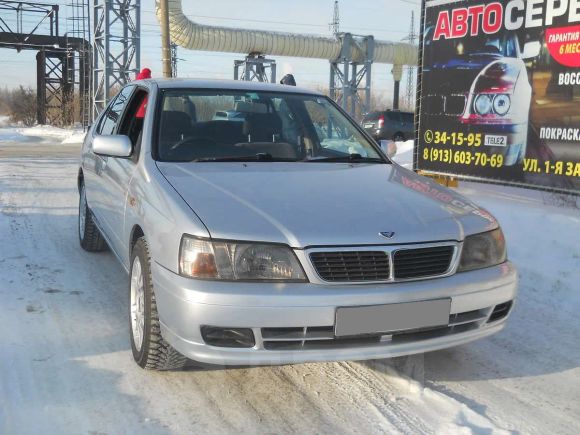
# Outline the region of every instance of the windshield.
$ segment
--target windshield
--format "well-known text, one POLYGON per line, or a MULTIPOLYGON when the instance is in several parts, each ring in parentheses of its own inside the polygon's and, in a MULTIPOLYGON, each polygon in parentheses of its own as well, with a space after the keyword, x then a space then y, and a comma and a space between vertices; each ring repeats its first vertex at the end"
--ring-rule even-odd
POLYGON ((281 93, 212 90, 199 91, 183 89, 165 90, 162 95, 157 145, 157 159, 164 161, 184 162, 197 161, 300 161, 339 162, 343 159, 352 162, 386 162, 375 147, 326 97, 281 93))

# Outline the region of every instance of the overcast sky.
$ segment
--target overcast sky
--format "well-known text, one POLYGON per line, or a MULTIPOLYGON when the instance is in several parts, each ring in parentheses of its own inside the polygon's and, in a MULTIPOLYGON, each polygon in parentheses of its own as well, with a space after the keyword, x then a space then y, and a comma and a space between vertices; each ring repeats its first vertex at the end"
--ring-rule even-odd
MULTIPOLYGON (((332 18, 334 0, 204 0, 184 0, 184 12, 194 21, 215 25, 312 34, 330 35, 329 24, 332 18)), ((399 41, 408 34, 411 20, 411 11, 415 11, 416 23, 418 28, 419 0, 340 0, 341 30, 359 34, 373 34, 377 40, 399 41)), ((179 75, 185 77, 200 77, 233 78, 233 61, 244 56, 230 53, 198 52, 179 48, 178 57, 182 59, 177 67, 179 75)), ((18 53, 14 50, 0 49, 1 84, 11 87, 21 84, 35 87, 35 52, 25 51, 18 53)), ((159 27, 154 12, 154 0, 142 0, 142 28, 141 65, 152 68, 154 76, 161 76, 159 27)), ((317 60, 276 57, 280 76, 285 69, 291 68, 299 84, 307 87, 328 86, 329 66, 327 61, 317 60)), ((373 71, 373 85, 376 92, 392 93, 391 65, 377 64, 373 71)), ((61 33, 66 30, 67 0, 48 2, 61 4, 61 33)))

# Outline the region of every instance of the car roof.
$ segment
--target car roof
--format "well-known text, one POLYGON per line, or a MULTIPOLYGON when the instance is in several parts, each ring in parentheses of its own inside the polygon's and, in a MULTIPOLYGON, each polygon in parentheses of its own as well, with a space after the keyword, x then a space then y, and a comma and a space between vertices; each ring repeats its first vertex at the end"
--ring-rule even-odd
POLYGON ((319 92, 307 89, 292 86, 251 81, 209 79, 189 79, 174 78, 170 79, 148 79, 143 81, 156 84, 161 89, 223 89, 248 91, 277 92, 301 94, 308 94, 322 96, 323 94, 319 92))

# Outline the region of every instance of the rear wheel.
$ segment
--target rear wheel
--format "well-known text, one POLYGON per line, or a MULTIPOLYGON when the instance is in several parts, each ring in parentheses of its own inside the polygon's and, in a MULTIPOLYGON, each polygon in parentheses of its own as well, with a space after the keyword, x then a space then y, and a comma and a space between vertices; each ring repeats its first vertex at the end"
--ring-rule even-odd
POLYGON ((92 213, 87 203, 84 182, 80 188, 78 223, 78 229, 80 245, 85 250, 91 252, 99 252, 107 249, 106 243, 99 230, 95 225, 92 213))
POLYGON ((149 251, 145 238, 139 238, 132 249, 131 264, 130 289, 130 329, 132 352, 135 361, 140 367, 151 370, 178 370, 184 368, 187 363, 188 359, 175 350, 171 345, 164 340, 161 334, 159 319, 151 276, 149 251))

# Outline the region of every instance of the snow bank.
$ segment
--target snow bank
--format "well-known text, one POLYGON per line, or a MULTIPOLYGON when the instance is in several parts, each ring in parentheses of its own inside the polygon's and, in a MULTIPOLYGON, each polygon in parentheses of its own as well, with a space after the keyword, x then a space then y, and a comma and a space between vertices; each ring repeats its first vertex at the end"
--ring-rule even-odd
POLYGON ((64 144, 78 144, 83 142, 86 133, 79 128, 66 129, 45 125, 39 125, 32 127, 24 127, 11 125, 8 116, 0 116, 0 144, 7 142, 27 143, 50 142, 56 142, 64 144))
POLYGON ((78 132, 75 132, 66 138, 60 143, 64 144, 79 144, 83 143, 86 133, 82 131, 78 132))
POLYGON ((393 160, 405 168, 412 169, 413 164, 413 160, 414 140, 410 140, 403 142, 396 142, 397 150, 396 154, 393 158, 393 160))
POLYGON ((396 400, 403 403, 406 408, 414 414, 435 433, 451 435, 473 434, 477 433, 496 434, 505 434, 509 433, 496 425, 484 415, 480 414, 465 404, 447 395, 426 387, 420 383, 407 377, 386 363, 380 361, 368 363, 359 364, 358 370, 366 370, 367 366, 380 365, 379 371, 382 375, 379 382, 388 384, 395 393, 396 400))

